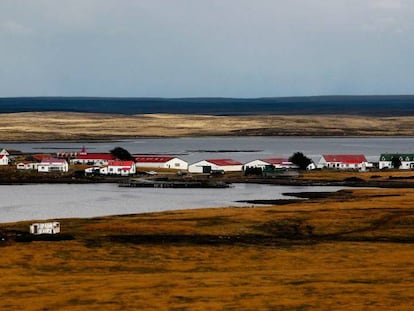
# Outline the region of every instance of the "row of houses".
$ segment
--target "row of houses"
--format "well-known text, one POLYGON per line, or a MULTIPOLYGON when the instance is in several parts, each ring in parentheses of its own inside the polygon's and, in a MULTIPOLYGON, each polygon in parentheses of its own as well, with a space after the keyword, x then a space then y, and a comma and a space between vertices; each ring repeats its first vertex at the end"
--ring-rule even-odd
MULTIPOLYGON (((39 172, 67 172, 69 168, 69 164, 74 165, 85 165, 89 166, 85 171, 86 173, 107 175, 112 174, 125 176, 135 174, 138 168, 153 168, 172 169, 194 173, 210 173, 216 171, 232 172, 233 171, 242 171, 248 168, 259 168, 263 169, 269 166, 282 169, 293 169, 297 167, 286 158, 276 158, 256 159, 250 162, 244 163, 231 159, 207 159, 191 164, 179 158, 171 156, 135 156, 133 161, 120 161, 109 153, 89 153, 84 149, 80 152, 72 155, 68 162, 66 159, 58 158, 53 158, 49 156, 40 157, 40 162, 32 162, 28 161, 17 163, 17 168, 24 170, 36 170, 39 172)), ((378 162, 374 163, 368 161, 364 155, 360 154, 355 154, 351 155, 347 154, 329 154, 327 155, 322 155, 318 162, 309 164, 308 169, 324 169, 322 168, 345 170, 366 170, 375 167, 380 169, 393 168, 395 164, 395 157, 401 162, 400 169, 414 169, 414 154, 381 154, 378 162)), ((5 149, 0 150, 0 165, 5 165, 9 164, 9 155, 5 149)))

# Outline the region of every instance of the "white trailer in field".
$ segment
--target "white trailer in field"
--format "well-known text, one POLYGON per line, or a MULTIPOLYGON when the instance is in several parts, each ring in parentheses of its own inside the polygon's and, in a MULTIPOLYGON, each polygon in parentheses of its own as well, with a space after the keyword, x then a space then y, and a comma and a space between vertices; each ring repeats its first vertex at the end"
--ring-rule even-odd
POLYGON ((58 222, 48 222, 44 223, 34 223, 30 225, 30 233, 35 235, 46 234, 55 234, 60 233, 60 223, 58 222))

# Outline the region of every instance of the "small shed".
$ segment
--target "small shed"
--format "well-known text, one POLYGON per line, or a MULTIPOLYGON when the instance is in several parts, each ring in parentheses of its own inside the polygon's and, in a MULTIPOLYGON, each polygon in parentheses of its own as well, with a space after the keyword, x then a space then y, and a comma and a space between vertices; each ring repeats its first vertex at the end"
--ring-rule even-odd
POLYGON ((60 233, 60 223, 58 222, 47 222, 43 223, 34 223, 30 225, 30 233, 35 235, 46 234, 55 234, 60 233))

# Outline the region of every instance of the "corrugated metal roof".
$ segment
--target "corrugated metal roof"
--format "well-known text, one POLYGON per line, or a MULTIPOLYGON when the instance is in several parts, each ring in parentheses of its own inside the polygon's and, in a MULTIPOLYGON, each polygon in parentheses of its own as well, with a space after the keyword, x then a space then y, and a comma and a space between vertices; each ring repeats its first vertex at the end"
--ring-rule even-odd
POLYGON ((206 161, 214 164, 220 166, 228 166, 241 165, 243 164, 239 162, 232 159, 210 159, 206 160, 206 161))
POLYGON ((67 161, 63 159, 51 158, 46 158, 44 159, 43 159, 41 163, 67 163, 67 161))
POLYGON ((114 160, 115 158, 112 154, 108 153, 89 153, 87 154, 83 154, 77 155, 76 159, 83 160, 114 160))
POLYGON ((393 154, 388 154, 388 153, 386 154, 381 154, 380 159, 382 161, 392 161, 392 158, 395 157, 401 160, 402 161, 414 161, 414 154, 401 154, 397 153, 393 154))
POLYGON ((174 159, 174 157, 160 156, 137 156, 136 155, 135 160, 137 163, 164 163, 174 159))
POLYGON ((125 167, 134 165, 134 162, 132 161, 121 161, 115 160, 112 160, 108 161, 108 166, 121 166, 125 167))
POLYGON ((365 156, 361 154, 355 155, 342 155, 338 154, 340 155, 323 155, 323 158, 328 162, 333 162, 349 164, 356 164, 364 162, 368 162, 365 156))
POLYGON ((268 158, 266 159, 260 159, 261 161, 276 165, 287 164, 293 164, 286 158, 268 158))

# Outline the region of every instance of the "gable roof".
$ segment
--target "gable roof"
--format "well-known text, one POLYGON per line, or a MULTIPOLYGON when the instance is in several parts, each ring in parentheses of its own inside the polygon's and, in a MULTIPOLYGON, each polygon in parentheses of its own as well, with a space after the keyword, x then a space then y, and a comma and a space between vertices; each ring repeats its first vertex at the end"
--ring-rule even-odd
POLYGON ((174 159, 174 157, 168 156, 136 156, 135 159, 136 162, 141 163, 164 163, 174 159))
POLYGON ((365 156, 361 154, 353 155, 344 155, 338 154, 340 155, 322 155, 323 158, 328 162, 336 162, 348 164, 356 164, 364 162, 367 162, 367 160, 365 156))
POLYGON ((36 154, 32 155, 32 156, 35 160, 40 162, 41 161, 45 159, 50 159, 52 156, 49 154, 36 154))
POLYGON ((232 159, 210 159, 206 160, 206 161, 219 166, 228 166, 241 165, 243 164, 239 162, 232 159))
POLYGON ((129 167, 134 165, 134 162, 132 161, 123 161, 115 160, 112 160, 108 161, 108 166, 116 166, 129 167))
POLYGON ((43 164, 48 163, 59 163, 63 164, 68 162, 67 161, 63 159, 51 158, 44 158, 46 159, 42 159, 41 163, 43 164))
POLYGON ((260 159, 261 161, 275 165, 286 164, 293 164, 286 158, 268 158, 266 159, 260 159))
POLYGON ((391 154, 385 153, 387 154, 381 154, 380 157, 380 161, 392 161, 392 158, 395 157, 399 158, 402 161, 414 161, 414 154, 405 154, 407 153, 402 154, 398 153, 391 154))
POLYGON ((114 160, 115 158, 112 154, 108 153, 88 153, 86 154, 80 154, 76 156, 76 159, 83 160, 114 160))

